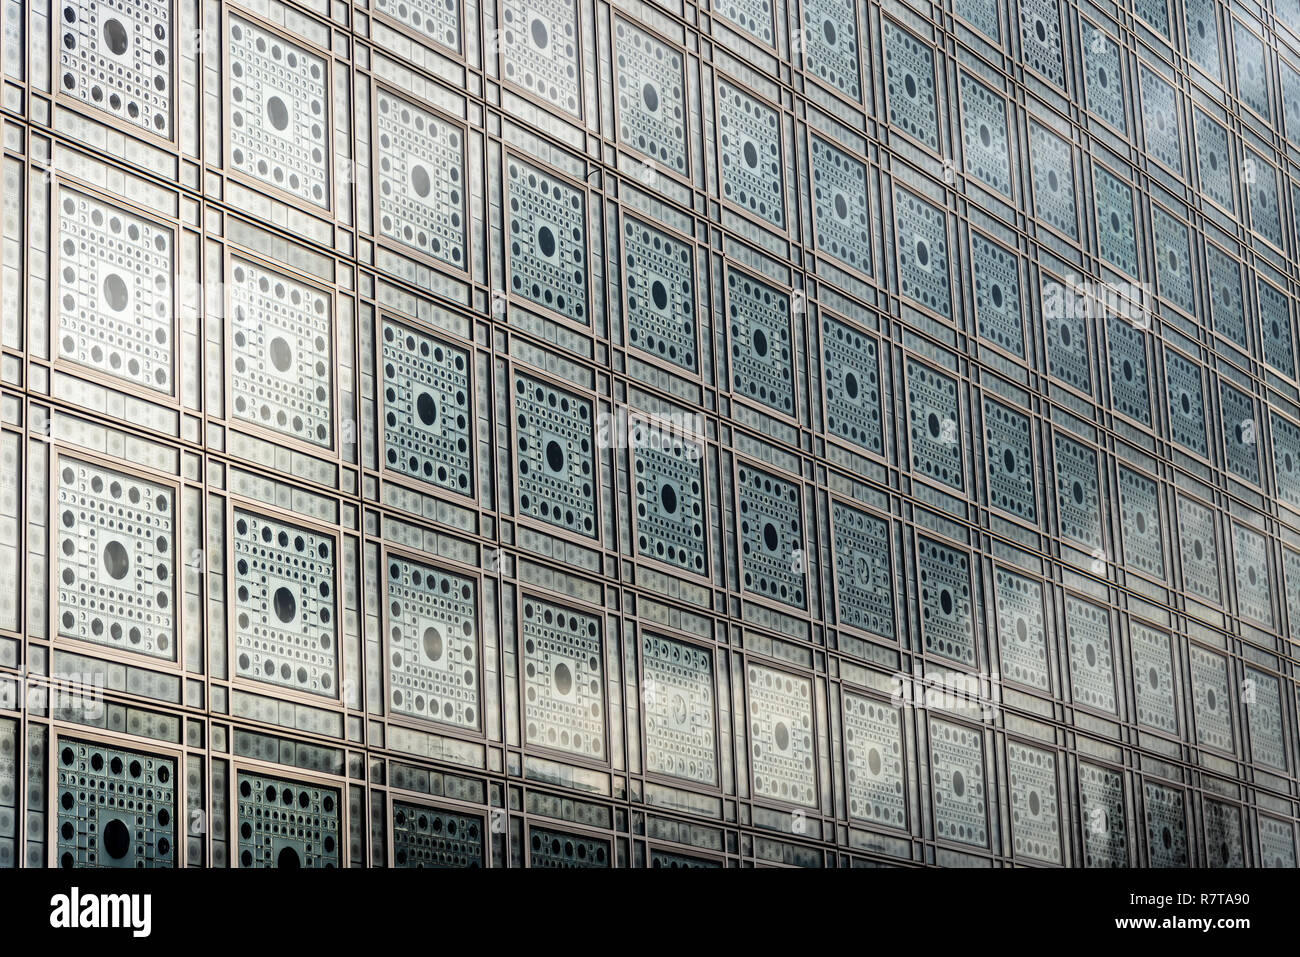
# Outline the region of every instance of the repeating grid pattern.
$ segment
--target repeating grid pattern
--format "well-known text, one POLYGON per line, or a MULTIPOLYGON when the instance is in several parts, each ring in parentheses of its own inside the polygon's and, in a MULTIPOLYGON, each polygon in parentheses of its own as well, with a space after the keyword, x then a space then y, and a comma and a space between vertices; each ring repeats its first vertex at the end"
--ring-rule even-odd
POLYGON ((172 69, 173 65, 170 4, 156 0, 143 2, 72 0, 61 5, 59 69, 61 90, 82 102, 108 112, 134 126, 170 139, 172 133, 172 69))

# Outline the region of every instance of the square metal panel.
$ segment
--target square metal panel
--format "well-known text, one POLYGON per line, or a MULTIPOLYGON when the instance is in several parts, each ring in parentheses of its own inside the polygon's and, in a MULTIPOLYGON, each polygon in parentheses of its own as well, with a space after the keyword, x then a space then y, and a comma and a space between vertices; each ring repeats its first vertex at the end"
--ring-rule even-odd
POLYGON ((957 380, 949 376, 909 358, 906 365, 910 463, 913 470, 955 489, 964 489, 963 448, 957 380))
POLYGON ((478 868, 485 866, 486 854, 484 823, 481 817, 428 806, 394 800, 392 813, 393 863, 398 868, 478 868))
POLYGON ((167 0, 105 0, 64 0, 58 20, 59 48, 59 90, 81 102, 107 112, 122 121, 167 139, 172 136, 173 17, 167 0))
POLYGON ((1096 450, 1056 433, 1054 440, 1058 511, 1058 519, 1061 535, 1090 549, 1101 549, 1100 492, 1096 450))
POLYGON ((1005 98, 964 72, 960 77, 962 138, 964 169, 966 173, 989 185, 1009 199, 1012 194, 1010 148, 1007 127, 1007 110, 1005 98))
POLYGON ((1257 233, 1280 249, 1284 245, 1277 180, 1278 172, 1274 165, 1253 151, 1246 149, 1243 164, 1242 178, 1246 194, 1251 227, 1257 233))
POLYGON ((534 826, 530 826, 528 867, 544 869, 608 868, 612 866, 609 841, 584 835, 534 826))
POLYGON ((969 554, 924 536, 917 536, 919 609, 925 649, 928 653, 941 656, 974 668, 977 658, 973 600, 969 554))
POLYGON ((1131 186, 1102 167, 1094 163, 1093 168, 1094 201, 1099 241, 1099 252, 1102 260, 1132 276, 1138 276, 1138 260, 1134 226, 1133 194, 1131 186))
POLYGON ((854 0, 806 0, 800 4, 802 15, 802 31, 799 35, 808 71, 853 100, 860 102, 862 97, 857 20, 857 6, 854 0))
POLYGON ((1213 244, 1207 244, 1206 253, 1210 298, 1209 303, 1214 330, 1243 349, 1247 349, 1246 327, 1242 301, 1241 267, 1238 261, 1213 244))
POLYGON ((1061 88, 1065 89, 1065 82, 1060 19, 1060 14, 1056 0, 1020 0, 1021 54, 1026 64, 1061 88))
POLYGON ((1250 757, 1254 761, 1283 772, 1288 770, 1288 755, 1282 711, 1281 696, 1278 678, 1246 666, 1242 697, 1245 708, 1250 741, 1250 757))
POLYGON ((467 269, 465 206, 464 134, 459 127, 382 89, 376 95, 377 188, 378 233, 458 269, 467 269))
POLYGON ((794 386, 791 298, 787 293, 729 266, 726 273, 726 306, 730 333, 732 388, 741 395, 759 402, 788 416, 794 416, 795 391, 794 386))
POLYGON ((1032 522, 1036 519, 1035 480, 1032 445, 1032 427, 1029 417, 987 397, 983 401, 983 430, 989 505, 1032 522))
POLYGON ((1078 218, 1074 184, 1072 146, 1036 122, 1030 122, 1031 169, 1033 186, 1034 215, 1071 238, 1078 238, 1078 218))
POLYGON ((1241 616, 1269 628, 1273 627, 1272 595, 1267 539, 1263 535, 1232 522, 1232 549, 1238 611, 1241 616))
POLYGON ((806 607, 805 556, 799 487, 794 483, 747 465, 737 467, 737 503, 743 586, 745 591, 800 608, 806 607))
POLYGON ((606 699, 601 621, 596 617, 531 596, 523 598, 521 615, 525 743, 595 760, 607 760, 606 733, 606 699))
POLYGON ((816 246, 818 250, 864 273, 871 274, 873 236, 868 190, 868 172, 865 163, 815 135, 810 138, 811 184, 816 246))
POLYGON ((1153 204, 1151 208, 1155 254, 1156 278, 1159 294, 1187 313, 1196 312, 1192 272, 1193 268, 1189 230, 1186 224, 1172 216, 1160 207, 1153 204))
POLYGON ((774 45, 774 20, 771 0, 722 0, 715 8, 721 16, 735 24, 755 38, 770 46, 774 45))
POLYGON ((717 85, 718 109, 717 132, 721 174, 722 197, 780 229, 785 229, 785 216, 781 124, 778 112, 730 83, 720 80, 717 85))
POLYGON ((177 789, 175 760, 127 748, 64 737, 57 743, 57 859, 61 868, 169 868, 177 866, 176 843, 177 789))
POLYGON ((947 228, 947 217, 943 210, 896 186, 894 192, 894 212, 897 261, 900 293, 946 318, 952 317, 947 228))
POLYGON ((1017 856, 1059 865, 1062 859, 1060 817, 1061 796, 1056 775, 1056 756, 1051 752, 1009 741, 1007 751, 1011 823, 1014 851, 1017 856))
POLYGON ((459 51, 461 46, 461 16, 459 0, 375 0, 374 9, 379 13, 389 16, 427 38, 450 49, 459 51))
POLYGON ((1225 462, 1229 470, 1240 478, 1256 485, 1260 485, 1260 477, 1257 440, 1258 420, 1255 403, 1251 397, 1233 387, 1225 380, 1221 380, 1219 385, 1220 399, 1220 419, 1223 432, 1225 462))
POLYGON ((1272 285, 1257 277, 1257 286, 1262 352, 1264 360, 1275 370, 1291 378, 1296 377, 1295 354, 1295 333, 1288 296, 1272 285))
POLYGON ((750 755, 754 791, 757 797, 810 807, 817 807, 816 764, 814 746, 815 732, 812 707, 812 682, 807 678, 751 662, 747 665, 750 755))
POLYGON ((478 616, 477 589, 473 579, 395 555, 388 555, 385 583, 389 633, 387 657, 390 706, 394 713, 466 729, 480 728, 482 711, 479 677, 478 616))
POLYGON ((508 202, 506 221, 511 292, 529 301, 552 310, 576 323, 590 325, 587 297, 586 203, 583 191, 551 174, 508 155, 505 160, 508 202))
POLYGON ((230 267, 231 341, 231 407, 235 418, 320 447, 330 448, 334 435, 334 413, 333 310, 331 297, 315 287, 247 260, 233 259, 230 267))
POLYGON ((1147 332, 1123 318, 1109 316, 1106 321, 1108 355, 1110 371, 1110 403, 1114 410, 1146 426, 1151 427, 1150 382, 1147 353, 1147 332))
POLYGON ((1210 867, 1231 868, 1243 868, 1245 864, 1241 811, 1241 807, 1206 798, 1203 803, 1203 812, 1207 863, 1210 867))
POLYGON ((1050 677, 1042 583, 998 567, 995 580, 995 599, 1001 675, 1004 680, 1012 680, 1050 693, 1050 677))
POLYGON ((1184 0, 1183 5, 1187 39, 1186 51, 1191 60, 1198 65, 1217 81, 1221 76, 1221 58, 1217 23, 1218 13, 1216 0, 1184 0))
POLYGON ((58 456, 57 517, 50 545, 57 550, 57 634, 169 661, 177 659, 176 581, 179 544, 175 494, 173 488, 94 463, 62 455, 58 456))
POLYGON ((1080 36, 1086 87, 1087 106, 1096 115, 1112 126, 1122 131, 1127 131, 1124 77, 1122 71, 1119 46, 1104 32, 1088 21, 1080 19, 1081 30, 1080 36))
POLYGON ((231 166, 238 171, 315 206, 330 208, 331 125, 328 63, 324 58, 238 16, 228 17, 228 64, 230 128, 227 135, 231 166))
POLYGON ((832 505, 832 528, 835 556, 835 581, 838 619, 842 623, 893 641, 896 636, 889 522, 837 501, 832 505))
POLYGON ((877 455, 884 455, 881 402, 881 383, 877 341, 822 313, 823 378, 827 431, 877 455))
POLYGON ((58 235, 57 274, 58 356, 131 384, 168 395, 175 394, 174 367, 174 235, 172 230, 80 192, 58 188, 58 235))
POLYGON ((239 864, 241 868, 336 868, 341 866, 340 847, 342 827, 339 793, 336 789, 249 772, 239 772, 237 788, 237 815, 239 864))
POLYGON ((1259 833, 1260 855, 1264 867, 1293 869, 1297 866, 1294 827, 1291 822, 1277 819, 1261 814, 1259 818, 1259 833))
POLYGON ((711 786, 717 784, 717 761, 712 653, 694 645, 646 632, 642 637, 642 663, 644 679, 642 699, 645 714, 646 762, 648 771, 711 786))
POLYGON ((931 718, 929 724, 931 790, 936 838, 987 848, 989 839, 982 734, 977 730, 931 718))
POLYGON ((1145 781, 1144 789, 1149 866, 1156 868, 1180 868, 1188 866, 1188 844, 1184 793, 1180 790, 1145 781))
POLYGON ((1289 625, 1288 636, 1293 642, 1300 642, 1300 554, 1283 546, 1282 559, 1287 616, 1289 625))
POLYGON ((680 52, 619 17, 613 18, 617 87, 617 104, 620 142, 680 175, 688 173, 688 121, 683 58, 680 52))
POLYGON ((1144 146, 1149 155, 1181 175, 1183 168, 1179 122, 1178 95, 1173 86, 1147 67, 1139 67, 1139 83, 1142 105, 1142 126, 1144 146))
POLYGON ((1168 407, 1171 439, 1179 444, 1203 456, 1208 454, 1206 434, 1206 425, 1201 368, 1180 354, 1165 348, 1165 359, 1166 398, 1168 407))
POLYGON ((1070 596, 1065 600, 1065 613, 1073 702, 1114 714, 1118 714, 1115 686, 1115 672, 1109 611, 1104 607, 1070 596))
POLYGON ((1020 358, 1025 358, 1025 340, 1020 287, 1020 272, 1019 259, 1015 254, 978 234, 971 233, 971 274, 973 282, 975 307, 979 336, 1020 358))
POLYGON ((905 829, 907 825, 904 768, 903 735, 899 709, 892 705, 845 691, 843 705, 846 786, 850 818, 884 826, 905 829))
POLYGON ((1178 715, 1181 709, 1175 683, 1171 651, 1170 636, 1134 621, 1130 629, 1130 644, 1138 723, 1172 735, 1177 735, 1179 730, 1178 715))
POLYGON ((1219 578, 1218 552, 1214 516, 1211 510, 1192 500, 1179 495, 1177 499, 1177 511, 1183 587, 1193 596, 1217 604, 1221 599, 1219 578))
POLYGON ((1280 79, 1280 92, 1286 139, 1292 146, 1300 146, 1300 72, 1279 58, 1278 63, 1280 79))
POLYGON ((540 521, 593 538, 599 534, 596 524, 596 465, 594 445, 594 415, 591 401, 518 371, 514 378, 515 442, 519 508, 522 513, 540 521))
POLYGON ((674 436, 641 420, 634 420, 629 424, 633 453, 633 486, 636 514, 637 549, 639 554, 673 565, 698 575, 707 575, 705 481, 704 451, 698 444, 674 436))
POLYGON ((1228 663, 1224 657, 1193 645, 1189 651, 1193 705, 1197 743, 1231 753, 1235 752, 1232 705, 1230 697, 1228 663))
POLYGON ((1134 0, 1134 11, 1157 31, 1162 36, 1170 38, 1170 21, 1167 0, 1134 0))
POLYGON ((957 15, 969 21, 983 35, 999 45, 1002 41, 999 10, 1004 6, 996 0, 964 0, 955 11, 957 15))
POLYGON ((537 97, 572 115, 582 115, 578 10, 573 0, 502 0, 497 42, 499 47, 504 78, 537 97))
POLYGON ((1078 766, 1080 808, 1084 849, 1084 866, 1092 868, 1120 868, 1128 866, 1127 835, 1124 810, 1123 780, 1118 772, 1081 762, 1078 766))
POLYGON ((934 56, 933 50, 920 39, 890 20, 884 20, 882 32, 885 77, 890 126, 906 133, 933 152, 940 151, 934 56))
POLYGON ((336 612, 336 543, 332 537, 279 520, 238 508, 234 509, 235 671, 240 677, 331 698, 338 697, 338 650, 336 612))
POLYGON ((1159 500, 1159 489, 1155 481, 1120 465, 1117 472, 1120 501, 1123 563, 1158 579, 1164 579, 1165 573, 1163 519, 1159 500))
POLYGON ((1283 418, 1275 412, 1270 412, 1270 430, 1272 438, 1272 455, 1274 466, 1274 481, 1279 498, 1293 508, 1300 509, 1300 427, 1283 418))
POLYGON ((1092 393, 1092 380, 1088 320, 1078 292, 1055 280, 1044 277, 1042 282, 1043 314, 1049 373, 1082 393, 1092 393))
POLYGON ((689 244, 643 221, 628 216, 624 218, 622 231, 623 285, 626 297, 628 338, 630 346, 693 373, 699 369, 694 253, 689 244))
POLYGON ((1222 125, 1197 109, 1194 122, 1200 186, 1203 193, 1219 205, 1231 212, 1235 211, 1231 157, 1227 130, 1222 125))
POLYGON ((454 492, 469 495, 473 488, 473 416, 468 351, 415 329, 387 320, 383 321, 381 350, 385 461, 388 468, 454 492))

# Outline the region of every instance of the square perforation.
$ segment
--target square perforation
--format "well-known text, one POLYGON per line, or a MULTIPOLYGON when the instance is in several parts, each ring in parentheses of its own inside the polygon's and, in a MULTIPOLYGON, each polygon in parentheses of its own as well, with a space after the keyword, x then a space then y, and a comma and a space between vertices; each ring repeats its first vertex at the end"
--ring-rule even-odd
POLYGON ((517 295, 584 325, 590 324, 587 301, 586 201, 583 191, 552 175, 507 155, 506 162, 508 206, 506 222, 508 232, 510 288, 517 295))
POLYGON ((503 0, 498 37, 503 73, 506 80, 573 115, 581 116, 580 55, 578 13, 574 0, 503 0))
POLYGON ((623 283, 626 296, 628 337, 630 346, 691 372, 697 372, 698 360, 694 255, 690 245, 640 220, 625 216, 623 223, 623 283))
POLYGON ((616 65, 619 136, 621 142, 680 175, 688 173, 687 114, 683 59, 678 51, 616 16, 613 21, 616 65))
POLYGON ((599 618, 530 596, 524 598, 522 612, 525 739, 527 743, 595 760, 606 760, 606 714, 602 632, 599 618))
POLYGON ((642 698, 645 713, 646 759, 648 771, 711 786, 717 784, 717 765, 712 658, 709 652, 696 646, 658 635, 644 634, 642 638, 642 663, 644 675, 644 691, 642 698))
POLYGON ((594 419, 592 402, 523 373, 515 373, 514 384, 516 470, 520 512, 530 517, 593 538, 598 534, 596 523, 596 463, 594 451, 594 419))
POLYGON ((899 709, 894 706, 846 691, 843 698, 844 737, 846 786, 850 818, 901 829, 907 828, 905 795, 903 738, 899 709))
POLYGON ((796 484, 747 465, 737 467, 737 502, 744 591, 800 608, 806 607, 805 577, 804 570, 806 563, 802 531, 801 492, 796 484))
POLYGON ((1106 608, 1072 597, 1066 597, 1065 612, 1073 701, 1078 704, 1115 714, 1117 710, 1114 662, 1112 648, 1110 615, 1106 608))
POLYGON ((774 45, 774 18, 771 0, 723 0, 714 7, 720 15, 769 46, 774 45))
POLYGON ((341 866, 340 847, 342 824, 339 796, 337 789, 241 771, 238 775, 237 811, 239 864, 241 868, 336 868, 341 866))
POLYGON ((171 5, 165 0, 64 0, 58 22, 60 88, 68 95, 149 132, 169 139, 172 134, 172 72, 174 64, 171 5))
POLYGON ((726 304, 730 334, 732 387, 736 392, 789 416, 794 416, 793 346, 791 328, 791 300, 788 294, 735 269, 728 267, 726 274, 726 304))
POLYGON ((717 83, 718 111, 717 129, 722 195, 728 201, 781 229, 785 229, 781 124, 778 112, 724 80, 717 83))
POLYGON ((823 313, 822 328, 823 371, 827 431, 879 456, 884 453, 881 402, 881 385, 878 346, 875 340, 834 319, 823 313))
POLYGON ((700 575, 708 575, 705 524, 706 510, 704 494, 705 480, 704 451, 698 444, 675 436, 646 422, 634 420, 630 427, 633 455, 637 542, 638 553, 700 575))
POLYGON ((995 580, 995 605, 1002 677, 1046 692, 1051 691, 1042 583, 999 568, 995 580))
POLYGON ((938 838, 987 848, 989 837, 988 830, 982 736, 980 731, 931 718, 929 724, 930 767, 935 831, 938 838))
POLYGON ((909 358, 906 363, 910 461, 913 470, 955 489, 964 489, 963 449, 960 419, 958 384, 956 379, 909 358))
POLYGON ((56 849, 60 868, 175 868, 176 821, 177 809, 176 762, 172 759, 102 743, 64 738, 57 745, 58 837, 56 849))
POLYGON ((872 272, 872 237, 867 168, 864 163, 816 136, 811 136, 811 184, 817 249, 864 273, 872 272))
POLYGON ((894 600, 889 525, 886 520, 873 516, 840 502, 833 502, 832 523, 835 557, 835 578, 838 616, 842 623, 891 640, 895 639, 894 600))
POLYGON ((809 679, 750 662, 747 668, 750 729, 749 741, 754 791, 758 797, 810 807, 816 807, 817 796, 812 703, 812 685, 809 679))

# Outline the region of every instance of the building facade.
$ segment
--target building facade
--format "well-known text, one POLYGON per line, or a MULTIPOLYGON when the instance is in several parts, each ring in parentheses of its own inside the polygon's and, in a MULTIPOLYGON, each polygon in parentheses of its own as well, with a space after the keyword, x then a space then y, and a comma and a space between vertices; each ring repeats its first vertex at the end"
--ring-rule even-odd
POLYGON ((1300 276, 1300 0, 943 0, 7 0, 2 4, 3 258, 0 264, 0 865, 37 867, 1295 866, 1300 805, 1296 642, 1300 641, 1300 374, 1293 303, 1300 276))

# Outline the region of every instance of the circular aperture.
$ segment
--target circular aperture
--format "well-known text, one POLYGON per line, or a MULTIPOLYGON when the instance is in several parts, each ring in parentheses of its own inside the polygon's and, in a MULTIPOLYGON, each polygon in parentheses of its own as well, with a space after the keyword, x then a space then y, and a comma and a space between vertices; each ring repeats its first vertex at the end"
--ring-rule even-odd
POLYGON ((284 625, 292 622, 296 614, 296 599, 293 593, 289 588, 282 586, 276 589, 273 598, 273 605, 276 616, 284 625))
POLYGON ((130 569, 129 555, 124 545, 114 539, 106 544, 103 551, 103 559, 105 570, 114 580, 121 580, 126 577, 130 569))
POLYGON ((266 108, 268 118, 275 129, 281 132, 288 128, 290 117, 288 108, 282 98, 272 95, 267 101, 266 108))
POLYGON ((104 850, 113 860, 119 860, 126 856, 130 849, 131 841, 130 831, 124 822, 119 819, 115 818, 108 822, 103 831, 102 838, 104 850))

